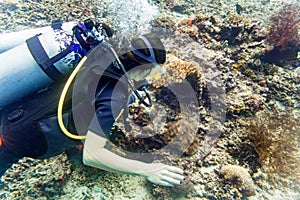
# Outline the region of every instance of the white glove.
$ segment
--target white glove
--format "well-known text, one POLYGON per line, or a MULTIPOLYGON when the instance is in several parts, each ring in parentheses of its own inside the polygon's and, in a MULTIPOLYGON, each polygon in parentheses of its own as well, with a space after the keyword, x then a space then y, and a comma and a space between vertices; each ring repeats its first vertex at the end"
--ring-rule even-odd
POLYGON ((180 184, 180 183, 184 178, 183 174, 184 172, 183 170, 177 167, 167 165, 160 163, 151 163, 153 164, 149 164, 149 168, 152 168, 144 174, 149 181, 156 184, 164 186, 172 186, 175 184, 180 184))

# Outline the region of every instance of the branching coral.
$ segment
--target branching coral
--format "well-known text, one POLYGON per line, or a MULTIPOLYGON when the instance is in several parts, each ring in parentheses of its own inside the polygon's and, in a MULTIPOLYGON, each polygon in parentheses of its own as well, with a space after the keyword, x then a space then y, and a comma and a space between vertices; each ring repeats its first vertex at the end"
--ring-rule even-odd
POLYGON ((297 118, 293 116, 292 112, 282 112, 270 113, 264 112, 259 115, 244 122, 244 126, 246 129, 247 135, 251 142, 251 143, 258 154, 260 162, 264 171, 270 175, 270 179, 274 184, 275 175, 279 175, 284 178, 293 178, 299 181, 300 175, 300 171, 299 167, 300 163, 299 150, 299 146, 298 141, 300 136, 299 133, 300 126, 297 118))

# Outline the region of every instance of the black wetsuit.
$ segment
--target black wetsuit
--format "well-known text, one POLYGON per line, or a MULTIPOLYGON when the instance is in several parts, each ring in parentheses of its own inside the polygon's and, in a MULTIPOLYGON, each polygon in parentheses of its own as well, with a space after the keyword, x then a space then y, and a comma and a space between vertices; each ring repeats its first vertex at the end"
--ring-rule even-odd
MULTIPOLYGON (((63 84, 57 84, 44 91, 37 94, 30 95, 0 111, 1 115, 1 130, 0 135, 2 139, 2 144, 0 147, 0 178, 10 166, 24 156, 35 158, 47 158, 58 154, 81 143, 81 141, 75 140, 68 137, 61 131, 57 121, 56 111, 59 98, 63 84)), ((112 127, 116 116, 127 103, 128 91, 127 85, 124 79, 122 70, 117 65, 110 52, 97 47, 88 54, 88 58, 83 68, 88 68, 88 70, 82 70, 77 76, 79 81, 75 82, 73 86, 73 94, 69 96, 73 103, 73 107, 65 105, 66 109, 63 116, 64 124, 72 131, 81 132, 85 132, 89 129, 99 134, 109 138, 112 127), (93 111, 93 115, 88 113, 89 107, 93 111), (104 57, 104 61, 99 58, 104 57), (98 123, 95 123, 95 117, 98 123), (89 122, 94 121, 94 123, 89 122)))

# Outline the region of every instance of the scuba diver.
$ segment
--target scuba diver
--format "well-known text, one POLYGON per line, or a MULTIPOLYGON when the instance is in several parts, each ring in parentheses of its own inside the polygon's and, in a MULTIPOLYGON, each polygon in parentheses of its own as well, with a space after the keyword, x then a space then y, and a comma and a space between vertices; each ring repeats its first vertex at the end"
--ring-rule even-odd
POLYGON ((163 44, 159 38, 151 34, 146 34, 132 40, 129 49, 125 54, 118 56, 108 41, 112 36, 113 32, 107 25, 87 20, 83 23, 76 23, 72 22, 64 23, 58 21, 47 27, 0 35, 0 57, 4 66, 0 68, 0 91, 2 95, 0 101, 1 128, 0 133, 0 178, 11 165, 24 157, 43 159, 54 156, 83 143, 83 164, 108 171, 143 176, 153 183, 165 186, 172 186, 181 182, 184 178, 182 169, 161 163, 148 163, 123 157, 114 153, 107 148, 107 143, 113 136, 111 132, 118 115, 127 107, 132 95, 129 94, 129 87, 134 92, 134 96, 147 106, 151 106, 151 99, 144 86, 139 87, 134 85, 133 81, 143 81, 148 76, 159 72, 159 65, 166 61, 166 52, 163 44), (148 100, 143 99, 137 89, 144 91, 148 100))

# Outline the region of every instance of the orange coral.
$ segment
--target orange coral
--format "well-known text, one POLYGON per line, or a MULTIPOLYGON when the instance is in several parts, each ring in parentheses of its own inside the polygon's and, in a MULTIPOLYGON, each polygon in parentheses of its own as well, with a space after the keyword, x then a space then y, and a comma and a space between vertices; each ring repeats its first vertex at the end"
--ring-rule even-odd
POLYGON ((162 75, 160 79, 158 80, 152 81, 152 85, 157 88, 162 87, 167 87, 170 85, 168 84, 177 83, 181 83, 188 75, 195 74, 199 81, 201 77, 201 73, 199 65, 195 62, 189 61, 185 61, 180 59, 175 56, 171 55, 168 55, 167 60, 168 61, 165 67, 166 67, 166 73, 162 75))

